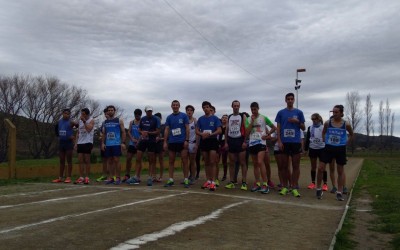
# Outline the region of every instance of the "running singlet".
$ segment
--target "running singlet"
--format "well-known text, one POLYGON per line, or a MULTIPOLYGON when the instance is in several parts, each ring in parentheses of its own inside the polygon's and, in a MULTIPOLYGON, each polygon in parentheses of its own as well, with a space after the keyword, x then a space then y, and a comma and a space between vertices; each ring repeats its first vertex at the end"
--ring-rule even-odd
POLYGON ((282 143, 301 143, 301 137, 300 124, 298 123, 292 123, 287 120, 290 118, 294 118, 299 119, 300 123, 304 123, 305 119, 302 111, 298 109, 295 108, 291 110, 290 110, 286 108, 281 110, 280 110, 277 115, 275 121, 276 122, 280 124, 280 136, 282 143))
POLYGON ((165 125, 169 127, 168 143, 183 143, 186 139, 186 124, 189 124, 189 120, 187 115, 184 113, 180 112, 176 114, 172 114, 167 117, 165 125))
MULTIPOLYGON (((210 134, 216 131, 221 125, 220 119, 217 116, 213 115, 207 117, 204 115, 200 117, 197 122, 197 125, 201 133, 202 132, 208 133, 210 134)), ((217 138, 217 135, 214 135, 207 138, 217 138)))
POLYGON ((189 124, 189 142, 192 143, 196 142, 196 135, 195 131, 196 127, 195 120, 193 117, 193 121, 190 123, 189 124))
MULTIPOLYGON (((77 144, 85 144, 89 143, 93 144, 94 129, 93 129, 89 132, 86 131, 85 124, 82 120, 79 120, 78 134, 79 132, 78 140, 77 144)), ((90 123, 92 120, 92 118, 90 118, 85 122, 90 123)))
MULTIPOLYGON (((267 125, 272 128, 273 124, 269 119, 269 118, 263 115, 259 114, 257 118, 254 120, 253 125, 252 131, 250 132, 249 139, 249 145, 250 147, 258 144, 266 145, 266 140, 262 140, 262 136, 266 135, 266 125, 267 125)), ((251 117, 248 117, 246 121, 246 128, 250 126, 251 121, 251 117)))
POLYGON ((104 124, 105 134, 106 138, 105 143, 106 146, 117 146, 121 145, 121 131, 120 127, 119 118, 113 118, 115 119, 110 119, 105 121, 104 124))
POLYGON ((347 142, 346 124, 344 120, 343 123, 341 127, 337 128, 332 126, 331 121, 330 119, 329 123, 325 136, 325 143, 326 145, 337 146, 346 146, 347 142))
POLYGON ((325 147, 325 143, 323 141, 322 135, 323 125, 315 126, 313 125, 309 127, 310 137, 310 143, 309 147, 313 149, 322 149, 325 147))
POLYGON ((243 121, 242 120, 242 115, 241 113, 237 115, 233 115, 233 114, 228 117, 228 129, 229 127, 228 133, 228 137, 233 138, 239 138, 243 136, 241 130, 243 121))
MULTIPOLYGON (((138 139, 139 139, 140 135, 138 130, 139 126, 134 123, 136 122, 132 121, 132 124, 130 128, 130 132, 133 137, 133 138, 138 139)), ((135 142, 131 140, 129 142, 130 147, 131 146, 136 146, 137 142, 135 142)))
POLYGON ((62 141, 67 141, 71 140, 71 136, 73 135, 73 131, 72 129, 70 120, 66 120, 62 119, 58 121, 58 130, 59 140, 62 141))

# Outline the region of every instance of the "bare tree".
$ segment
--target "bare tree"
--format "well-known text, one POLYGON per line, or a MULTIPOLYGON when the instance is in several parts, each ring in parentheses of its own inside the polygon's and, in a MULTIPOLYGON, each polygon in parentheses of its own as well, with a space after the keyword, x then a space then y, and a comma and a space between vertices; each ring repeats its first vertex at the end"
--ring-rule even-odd
POLYGON ((379 118, 378 122, 379 122, 380 141, 380 147, 382 148, 384 146, 383 141, 384 132, 385 126, 384 121, 384 115, 383 102, 381 99, 379 106, 379 113, 378 111, 379 118))
POLYGON ((391 113, 390 104, 388 98, 386 101, 386 108, 384 110, 384 116, 386 131, 386 136, 389 136, 390 131, 390 127, 391 123, 390 124, 391 113))
POLYGON ((371 100, 371 94, 368 94, 366 98, 366 104, 364 109, 365 115, 365 124, 364 122, 367 137, 367 141, 366 146, 368 148, 370 144, 370 136, 373 129, 372 110, 373 106, 371 100))
MULTIPOLYGON (((352 91, 354 92, 348 92, 346 96, 346 117, 347 119, 350 123, 352 127, 354 132, 358 132, 359 130, 359 125, 361 121, 362 116, 362 112, 360 108, 360 97, 358 92, 356 91, 352 91)), ((351 147, 352 149, 352 153, 354 153, 356 142, 354 137, 354 141, 353 139, 351 147)))
POLYGON ((391 144, 390 142, 391 148, 392 150, 393 148, 393 138, 394 140, 393 136, 395 124, 395 113, 392 113, 391 120, 391 124, 390 128, 391 128, 390 132, 391 144))

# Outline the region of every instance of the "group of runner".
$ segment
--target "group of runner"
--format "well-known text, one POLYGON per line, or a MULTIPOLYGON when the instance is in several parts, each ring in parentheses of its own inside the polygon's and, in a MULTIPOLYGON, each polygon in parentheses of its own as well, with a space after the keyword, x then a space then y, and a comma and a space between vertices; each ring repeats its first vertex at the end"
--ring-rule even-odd
MULTIPOLYGON (((163 150, 168 151, 168 178, 164 184, 167 188, 175 185, 174 173, 176 156, 180 155, 184 178, 181 184, 188 189, 199 177, 201 155, 204 162, 206 182, 200 187, 214 192, 219 185, 218 166, 221 157, 224 167, 224 174, 222 180, 226 180, 229 171, 229 181, 224 188, 231 189, 236 187, 239 166, 242 171, 241 190, 248 190, 247 177, 248 155, 250 155, 254 166, 254 183, 250 189, 252 192, 269 193, 274 184, 271 179, 271 173, 267 143, 269 140, 275 142, 274 153, 278 167, 280 195, 291 194, 296 197, 301 197, 299 192, 300 160, 303 149, 303 138, 305 127, 305 119, 302 111, 294 107, 294 93, 288 93, 285 97, 286 107, 278 112, 275 119, 276 125, 266 116, 259 113, 259 105, 256 101, 250 104, 251 115, 240 112, 240 103, 237 99, 231 102, 232 114, 225 114, 220 119, 215 115, 215 108, 208 100, 202 103, 203 115, 197 120, 193 116, 194 108, 191 104, 185 107, 185 113, 180 111, 180 101, 174 100, 171 104, 172 113, 167 117, 165 123, 161 124, 161 114, 153 114, 153 108, 146 105, 144 117, 140 108, 134 111, 135 118, 130 123, 126 134, 123 120, 115 116, 116 108, 111 105, 104 109, 105 120, 101 126, 101 151, 103 162, 103 175, 96 180, 103 181, 107 184, 140 184, 143 156, 147 151, 149 167, 147 185, 152 186, 154 182, 161 182, 163 177, 163 150), (129 140, 126 161, 125 176, 121 179, 121 170, 120 157, 125 149, 125 142, 127 135, 129 140), (132 159, 136 153, 135 174, 131 177, 132 159), (156 158, 160 160, 160 177, 156 176, 156 158)), ((343 105, 335 105, 331 119, 323 124, 320 114, 312 114, 313 125, 308 128, 306 144, 312 164, 311 172, 312 182, 308 187, 316 190, 317 199, 322 199, 323 191, 327 191, 325 165, 336 160, 338 174, 336 196, 337 200, 343 200, 344 172, 343 167, 346 163, 346 145, 353 135, 352 127, 343 120, 343 105), (319 159, 318 172, 317 169, 317 159, 319 159)), ((93 145, 94 123, 87 108, 81 110, 81 116, 78 122, 73 122, 70 118, 70 109, 65 109, 56 129, 60 142, 60 177, 52 181, 71 183, 72 159, 72 148, 77 149, 80 175, 74 184, 89 184, 90 164, 90 155, 93 145), (65 159, 69 163, 64 180, 65 159), (79 127, 74 138, 73 126, 79 127)))

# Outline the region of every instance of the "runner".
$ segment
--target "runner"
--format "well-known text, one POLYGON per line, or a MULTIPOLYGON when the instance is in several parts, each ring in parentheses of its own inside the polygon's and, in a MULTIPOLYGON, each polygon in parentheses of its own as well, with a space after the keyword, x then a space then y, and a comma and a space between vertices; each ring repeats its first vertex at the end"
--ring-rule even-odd
POLYGON ((344 116, 344 109, 343 105, 335 105, 333 109, 333 118, 332 118, 325 122, 322 134, 323 138, 325 142, 325 147, 324 154, 321 161, 318 169, 317 184, 317 189, 316 194, 318 199, 322 199, 323 192, 321 188, 322 174, 325 169, 326 165, 331 162, 334 157, 336 159, 337 171, 338 175, 337 179, 338 185, 338 189, 336 193, 336 199, 339 201, 344 201, 343 194, 342 195, 344 184, 344 166, 347 162, 346 153, 346 147, 347 143, 350 143, 353 137, 353 131, 351 125, 347 123, 342 117, 344 116), (349 134, 347 136, 346 130, 349 134))
POLYGON ((90 112, 88 108, 81 109, 81 114, 78 127, 78 132, 76 138, 75 148, 78 154, 79 167, 79 171, 80 177, 73 184, 89 184, 89 179, 90 169, 91 165, 90 160, 91 151, 93 147, 94 125, 94 120, 90 116, 90 112))
POLYGON ((269 189, 267 181, 266 171, 264 159, 266 150, 266 138, 270 136, 276 129, 275 125, 271 122, 269 118, 263 115, 259 114, 259 104, 256 102, 252 102, 250 106, 252 114, 246 121, 246 134, 249 138, 249 150, 252 160, 254 168, 254 172, 255 182, 250 191, 254 192, 260 191, 262 194, 268 194, 270 190, 269 189), (266 130, 267 124, 271 129, 268 133, 266 130), (260 179, 260 175, 263 182, 261 186, 260 179))
POLYGON ((239 113, 240 107, 240 103, 238 100, 234 100, 231 105, 233 112, 232 114, 228 116, 227 126, 225 132, 225 147, 228 151, 229 163, 229 174, 230 182, 224 187, 230 189, 235 188, 235 184, 237 181, 237 177, 235 168, 235 164, 238 162, 242 169, 242 179, 241 190, 247 191, 247 173, 246 154, 247 144, 245 139, 246 135, 245 127, 246 117, 244 113, 239 113))
POLYGON ((71 183, 72 163, 72 153, 74 146, 74 142, 73 127, 77 125, 70 118, 71 113, 70 109, 62 109, 62 117, 57 123, 55 128, 56 134, 59 138, 59 160, 60 166, 59 173, 59 177, 51 182, 55 183, 71 183), (66 159, 68 166, 65 180, 64 181, 65 163, 66 159))
POLYGON ((135 109, 134 112, 134 120, 130 121, 128 130, 129 144, 127 152, 126 161, 126 170, 124 178, 121 182, 126 182, 130 177, 130 173, 132 165, 132 160, 133 156, 137 153, 137 146, 140 138, 139 129, 140 120, 142 115, 142 111, 139 109, 135 109))
POLYGON ((149 164, 149 176, 147 182, 148 187, 153 185, 152 175, 155 171, 155 160, 156 142, 156 138, 160 132, 160 120, 152 114, 153 109, 150 105, 145 107, 146 116, 142 117, 140 121, 139 126, 140 139, 137 147, 136 168, 136 175, 130 178, 127 182, 129 184, 137 184, 141 183, 140 176, 142 168, 142 160, 143 154, 147 149, 149 164))
POLYGON ((107 108, 108 119, 104 122, 104 126, 102 132, 103 135, 102 148, 105 152, 105 156, 107 159, 109 174, 106 184, 112 184, 119 185, 121 182, 120 174, 121 176, 121 166, 119 160, 122 154, 122 151, 126 149, 125 143, 126 139, 126 134, 124 124, 122 120, 114 115, 116 110, 113 105, 109 105, 107 108))
MULTIPOLYGON (((161 124, 162 118, 162 117, 161 113, 156 113, 154 116, 158 117, 160 119, 160 134, 156 137, 156 141, 155 160, 155 167, 157 164, 157 159, 159 163, 159 178, 156 177, 156 172, 153 173, 153 182, 158 182, 158 183, 162 182, 163 178, 164 166, 164 153, 163 146, 165 130, 165 124, 161 124)), ((156 166, 155 169, 156 171, 156 166)))
POLYGON ((176 100, 171 102, 171 106, 173 113, 168 116, 166 120, 164 144, 164 150, 168 150, 169 154, 169 179, 163 187, 170 187, 174 185, 174 174, 176 153, 180 153, 182 164, 183 162, 184 186, 185 188, 189 188, 189 181, 188 177, 189 173, 188 158, 188 150, 187 152, 189 141, 189 121, 188 116, 184 113, 179 111, 180 107, 180 102, 176 100))
POLYGON ((189 143, 188 147, 189 159, 189 167, 190 171, 189 180, 190 184, 193 185, 195 181, 196 177, 196 172, 197 168, 196 157, 197 152, 200 141, 197 135, 196 134, 196 127, 197 119, 193 116, 195 109, 192 105, 187 105, 185 108, 189 121, 189 143))
MULTIPOLYGON (((323 118, 317 113, 313 113, 311 119, 314 125, 309 126, 307 130, 307 135, 305 145, 305 150, 308 154, 311 162, 311 183, 308 187, 308 189, 313 189, 316 187, 315 182, 316 178, 317 160, 321 161, 321 159, 325 145, 323 141, 322 135, 323 125, 323 118)), ((323 171, 323 179, 324 183, 322 187, 323 192, 328 190, 327 179, 327 171, 323 171)))
POLYGON ((302 147, 301 132, 302 134, 305 129, 304 121, 305 122, 304 116, 302 111, 293 107, 295 98, 293 93, 289 93, 285 96, 285 100, 287 107, 279 111, 274 122, 277 122, 277 129, 278 143, 279 147, 284 153, 282 160, 283 167, 282 168, 282 175, 284 183, 282 183, 283 187, 279 194, 286 195, 289 191, 289 179, 291 179, 292 191, 293 196, 300 197, 298 181, 300 176, 300 162, 302 147), (288 179, 289 165, 289 155, 292 159, 292 177, 288 179))
POLYGON ((202 102, 202 107, 205 114, 198 119, 196 130, 196 134, 201 137, 201 142, 200 146, 204 161, 207 181, 203 184, 202 189, 208 188, 211 192, 216 190, 215 176, 216 172, 216 152, 218 149, 218 144, 217 135, 221 133, 221 125, 220 121, 217 116, 211 114, 211 104, 207 101, 202 102))

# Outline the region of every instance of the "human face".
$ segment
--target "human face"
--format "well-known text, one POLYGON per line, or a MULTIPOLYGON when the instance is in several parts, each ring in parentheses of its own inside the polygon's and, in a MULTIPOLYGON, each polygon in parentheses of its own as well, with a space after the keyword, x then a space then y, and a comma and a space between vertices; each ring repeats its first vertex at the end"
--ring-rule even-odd
POLYGON ((110 118, 114 117, 115 113, 115 109, 111 108, 108 108, 107 110, 107 114, 109 117, 110 118))
POLYGON ((221 118, 221 120, 222 124, 226 124, 227 123, 228 117, 227 115, 223 115, 221 118))
POLYGON ((251 107, 251 111, 254 116, 258 116, 258 112, 259 108, 255 107, 251 107))
POLYGON ((134 114, 135 120, 140 120, 141 116, 142 115, 137 114, 134 114))
POLYGON ((70 112, 68 111, 64 111, 62 114, 64 120, 69 120, 70 116, 70 112))
POLYGON ((341 113, 339 109, 340 108, 333 108, 332 114, 333 112, 333 118, 338 120, 341 119, 341 113))
POLYGON ((202 108, 205 114, 206 115, 210 115, 211 113, 211 109, 209 105, 204 105, 202 108))
POLYGON ((192 118, 194 112, 193 109, 189 108, 186 110, 187 117, 188 116, 190 118, 192 118))
POLYGON ((233 102, 232 106, 233 112, 234 114, 238 114, 239 112, 240 107, 240 103, 238 102, 233 102))
POLYGON ((293 96, 287 96, 285 101, 286 101, 288 109, 289 108, 293 108, 293 105, 295 100, 293 96))
POLYGON ((312 115, 311 119, 314 125, 320 124, 319 123, 319 121, 317 117, 313 116, 312 115))
POLYGON ((179 102, 172 102, 171 107, 173 111, 173 113, 178 113, 179 112, 180 104, 179 102))

